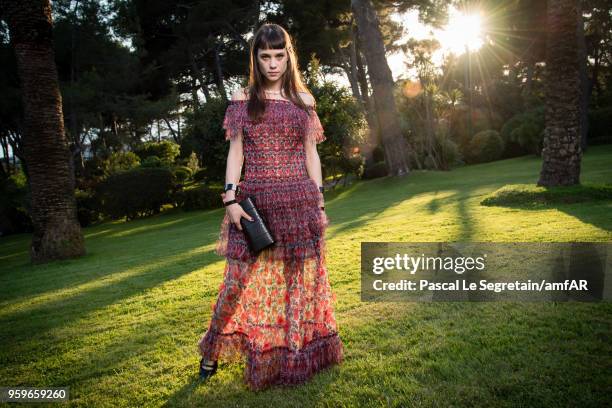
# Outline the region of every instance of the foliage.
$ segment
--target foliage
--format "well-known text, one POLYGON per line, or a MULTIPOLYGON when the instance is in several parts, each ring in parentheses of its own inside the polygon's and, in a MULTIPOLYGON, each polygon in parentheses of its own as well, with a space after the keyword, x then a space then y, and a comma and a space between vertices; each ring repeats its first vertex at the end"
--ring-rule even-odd
POLYGON ((220 196, 223 191, 223 187, 218 187, 214 188, 201 185, 196 187, 177 192, 174 197, 177 206, 187 211, 218 208, 220 206, 221 200, 220 196))
POLYGON ((99 222, 103 219, 103 215, 101 211, 101 205, 98 197, 94 191, 77 189, 75 191, 75 195, 77 206, 77 215, 79 222, 82 227, 86 227, 99 222))
POLYGON ((21 169, 4 180, 0 180, 0 236, 30 231, 32 230, 32 223, 29 214, 29 189, 25 175, 21 169))
POLYGON ((589 112, 589 126, 588 139, 590 144, 612 143, 612 106, 608 106, 602 108, 596 109, 589 112))
POLYGON ((186 114, 186 124, 184 130, 184 135, 181 145, 181 150, 192 151, 201 159, 201 164, 205 171, 207 180, 224 181, 226 159, 229 148, 229 142, 225 140, 222 125, 227 104, 226 102, 219 98, 212 98, 198 110, 186 114))
POLYGON ((458 146, 450 137, 446 127, 439 127, 436 131, 434 139, 435 146, 435 150, 437 153, 438 165, 441 170, 449 170, 454 166, 462 164, 462 155, 458 146))
POLYGON ((374 162, 374 164, 368 168, 366 172, 364 172, 363 177, 365 179, 372 179, 377 178, 384 177, 388 175, 388 170, 385 161, 374 162))
POLYGON ((144 162, 148 157, 155 156, 159 159, 162 166, 171 166, 180 152, 180 146, 168 140, 164 140, 160 142, 154 142, 150 141, 136 147, 134 151, 140 158, 144 162))
POLYGON ((469 147, 469 153, 468 160, 473 163, 480 163, 498 160, 502 155, 504 148, 504 141, 496 130, 485 130, 487 131, 482 131, 476 134, 470 142, 469 147))
POLYGON ((175 166, 173 169, 173 173, 176 181, 179 183, 183 183, 190 179, 191 178, 193 173, 192 172, 191 168, 190 168, 186 166, 175 166))
POLYGON ((140 158, 134 153, 129 151, 127 152, 120 152, 112 152, 106 161, 103 162, 105 166, 104 171, 107 176, 138 167, 140 164, 140 158))
POLYGON ((173 174, 170 169, 163 167, 158 168, 139 168, 112 175, 97 186, 96 193, 100 199, 104 213, 115 219, 126 216, 128 220, 141 216, 154 214, 159 212, 162 205, 171 202, 171 197, 175 187, 173 174))
POLYGON ((525 112, 517 114, 505 123, 501 130, 501 135, 506 144, 512 143, 516 143, 526 150, 539 156, 541 152, 543 139, 543 134, 545 125, 544 118, 544 106, 539 106, 525 112))
POLYGON ((363 172, 363 159, 358 147, 365 142, 365 137, 367 130, 367 122, 359 106, 347 89, 343 88, 332 82, 315 82, 314 77, 310 84, 310 89, 317 102, 316 110, 324 129, 326 140, 317 147, 321 161, 324 177, 335 174, 339 171, 345 174, 354 174, 360 178, 363 172))
POLYGON ((142 160, 141 167, 150 168, 155 168, 164 167, 162 162, 160 158, 155 155, 154 155, 146 157, 143 161, 142 160))

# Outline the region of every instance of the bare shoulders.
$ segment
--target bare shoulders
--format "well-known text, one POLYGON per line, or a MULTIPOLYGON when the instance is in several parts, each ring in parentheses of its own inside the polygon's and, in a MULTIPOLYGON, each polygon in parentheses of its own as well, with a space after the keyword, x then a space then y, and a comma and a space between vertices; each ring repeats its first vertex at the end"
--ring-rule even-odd
POLYGON ((313 96, 309 93, 305 92, 299 92, 299 94, 303 102, 308 106, 314 106, 315 102, 315 100, 313 96))
POLYGON ((248 95, 246 92, 247 92, 247 89, 245 88, 241 88, 239 89, 233 93, 231 98, 233 101, 242 100, 246 100, 248 95))

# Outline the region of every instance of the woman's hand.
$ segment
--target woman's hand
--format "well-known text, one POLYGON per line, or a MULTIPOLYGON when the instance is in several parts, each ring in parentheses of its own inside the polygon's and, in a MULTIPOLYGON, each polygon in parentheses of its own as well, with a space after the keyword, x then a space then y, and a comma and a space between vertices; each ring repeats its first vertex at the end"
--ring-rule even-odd
MULTIPOLYGON (((235 225, 238 230, 242 231, 242 227, 240 221, 243 217, 249 220, 249 221, 253 221, 252 217, 246 213, 242 207, 237 203, 226 206, 226 212, 231 222, 235 225)), ((236 198, 235 197, 232 190, 232 194, 230 195, 222 193, 223 202, 229 201, 236 198)))

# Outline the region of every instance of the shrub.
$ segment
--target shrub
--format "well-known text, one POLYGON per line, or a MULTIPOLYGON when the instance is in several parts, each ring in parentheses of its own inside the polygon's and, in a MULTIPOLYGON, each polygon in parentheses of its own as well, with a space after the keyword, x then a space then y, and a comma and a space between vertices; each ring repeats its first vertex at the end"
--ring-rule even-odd
POLYGON ((183 183, 191 178, 192 174, 192 170, 188 167, 184 166, 178 166, 174 167, 173 172, 175 179, 178 183, 183 183))
POLYGON ((95 192, 77 189, 75 191, 75 195, 77 206, 77 216, 80 224, 83 228, 96 223, 102 219, 102 215, 100 202, 95 192))
POLYGON ((386 162, 382 161, 374 164, 369 168, 367 168, 363 175, 364 180, 365 179, 372 179, 377 178, 384 177, 388 175, 388 168, 387 170, 386 162))
POLYGON ((449 170, 451 167, 462 163, 462 156, 458 145, 450 137, 448 133, 444 128, 439 128, 435 135, 435 151, 438 153, 439 165, 440 170, 449 170))
POLYGON ((195 172, 193 176, 193 180, 198 182, 207 181, 208 181, 208 177, 207 170, 206 168, 201 168, 195 172))
POLYGON ((528 111, 515 115, 504 124, 501 130, 501 135, 506 146, 510 146, 511 143, 515 143, 522 147, 525 151, 540 155, 542 147, 544 127, 545 127, 544 110, 544 106, 539 106, 528 111))
POLYGON ((163 166, 168 166, 174 163, 175 158, 177 157, 180 151, 179 145, 170 141, 165 140, 160 142, 147 142, 135 148, 135 152, 140 158, 142 162, 149 157, 156 156, 161 161, 163 166))
POLYGON ((140 168, 116 174, 111 176, 97 186, 97 191, 104 213, 115 219, 126 216, 128 220, 139 216, 157 213, 161 210, 162 205, 170 202, 174 188, 174 182, 171 170, 163 168, 140 168))
POLYGON ((469 146, 469 157, 471 162, 478 163, 493 161, 500 158, 504 149, 504 141, 496 130, 486 130, 478 133, 471 139, 469 146))
POLYGON ((160 158, 156 156, 148 156, 148 157, 144 159, 141 163, 141 167, 152 168, 158 168, 163 166, 163 164, 160 158))
POLYGON ((588 116, 589 118, 588 141, 590 145, 608 143, 612 143, 612 106, 597 109, 589 112, 588 116))
POLYGON ((220 187, 212 188, 204 186, 199 186, 178 192, 175 196, 175 201, 178 207, 179 207, 186 211, 219 208, 221 204, 221 194, 224 189, 220 187))
POLYGON ((5 179, 0 181, 0 236, 3 236, 16 233, 28 232, 32 232, 32 223, 29 215, 30 207, 30 200, 29 189, 26 177, 22 170, 19 171, 5 179))
POLYGON ((109 175, 114 174, 134 168, 140 166, 140 159, 135 153, 131 152, 113 152, 108 159, 103 162, 105 175, 109 175))

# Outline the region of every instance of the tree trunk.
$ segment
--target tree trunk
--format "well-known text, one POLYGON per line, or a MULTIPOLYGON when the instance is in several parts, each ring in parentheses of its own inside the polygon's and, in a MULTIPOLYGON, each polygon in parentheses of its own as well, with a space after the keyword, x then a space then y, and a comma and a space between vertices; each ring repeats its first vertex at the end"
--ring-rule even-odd
POLYGON ((219 51, 219 45, 215 44, 214 48, 215 64, 215 79, 219 95, 223 100, 227 101, 228 98, 224 83, 223 69, 222 68, 221 57, 219 51))
POLYGON ((402 135, 393 93, 393 78, 386 59, 385 50, 377 16, 370 0, 352 0, 351 4, 354 15, 356 19, 360 38, 363 46, 373 91, 373 97, 380 126, 387 167, 390 174, 399 176, 407 174, 409 170, 407 159, 407 145, 402 135))
POLYGON ((580 171, 582 152, 580 145, 580 80, 577 33, 576 25, 580 15, 578 0, 548 0, 548 21, 547 60, 546 65, 547 75, 545 84, 546 94, 546 121, 542 155, 543 163, 538 184, 540 186, 554 186, 579 184, 580 171))
POLYGON ((589 95, 589 80, 587 72, 587 54, 584 27, 584 21, 581 10, 580 8, 579 11, 577 30, 578 52, 580 82, 580 143, 582 151, 586 151, 587 144, 588 122, 588 108, 590 96, 589 95))
POLYGON ((68 145, 64 129, 62 106, 52 44, 52 31, 51 8, 49 0, 33 0, 27 1, 3 0, 0 5, 8 25, 13 46, 15 51, 18 71, 21 82, 22 97, 24 108, 24 120, 23 148, 27 164, 31 194, 31 216, 34 230, 30 250, 31 261, 37 263, 57 259, 71 258, 85 254, 84 238, 77 218, 73 179, 70 174, 68 145))

